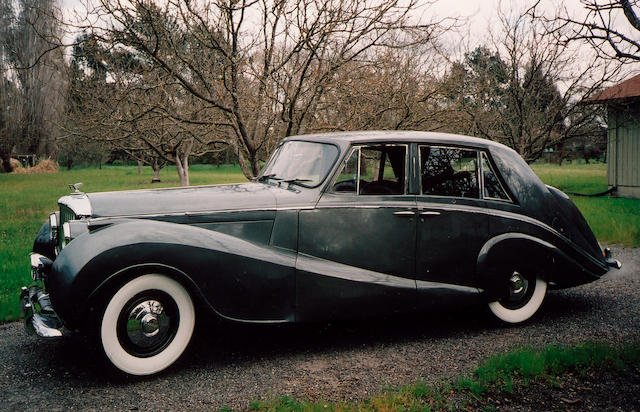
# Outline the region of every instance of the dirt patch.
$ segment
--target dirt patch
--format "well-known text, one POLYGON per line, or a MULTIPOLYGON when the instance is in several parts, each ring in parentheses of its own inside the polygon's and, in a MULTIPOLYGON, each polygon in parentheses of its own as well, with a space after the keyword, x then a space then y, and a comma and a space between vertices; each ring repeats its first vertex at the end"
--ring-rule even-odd
POLYGON ((598 411, 640 411, 640 371, 636 369, 627 371, 599 370, 584 371, 580 373, 570 373, 548 380, 540 379, 526 384, 522 382, 516 383, 513 392, 488 395, 482 402, 473 402, 472 407, 480 409, 489 409, 521 411, 585 411, 589 410, 598 411))

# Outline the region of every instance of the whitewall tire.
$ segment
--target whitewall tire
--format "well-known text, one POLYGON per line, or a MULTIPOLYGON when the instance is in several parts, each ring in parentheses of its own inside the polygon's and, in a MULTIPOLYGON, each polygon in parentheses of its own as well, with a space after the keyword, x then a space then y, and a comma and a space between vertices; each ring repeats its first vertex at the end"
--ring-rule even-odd
POLYGON ((516 324, 524 322, 532 317, 539 309, 544 299, 547 289, 547 282, 543 279, 539 277, 533 278, 529 280, 521 276, 518 272, 514 272, 510 280, 509 291, 506 296, 501 299, 488 304, 490 311, 500 320, 506 323, 512 324, 516 324))
POLYGON ((130 281, 117 290, 106 306, 101 319, 99 335, 103 351, 110 362, 120 371, 134 375, 149 375, 157 373, 172 365, 183 353, 190 341, 195 326, 195 311, 191 297, 182 285, 173 279, 160 274, 146 274, 130 281))

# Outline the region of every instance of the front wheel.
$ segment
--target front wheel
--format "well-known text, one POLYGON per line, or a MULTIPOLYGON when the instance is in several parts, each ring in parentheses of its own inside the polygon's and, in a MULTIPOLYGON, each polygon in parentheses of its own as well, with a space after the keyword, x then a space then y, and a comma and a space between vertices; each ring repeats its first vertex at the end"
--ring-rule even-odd
POLYGON ((488 304, 490 311, 501 321, 511 324, 516 324, 524 322, 533 316, 540 307, 546 294, 547 286, 547 282, 540 277, 527 278, 515 270, 509 280, 508 290, 503 298, 488 304))
POLYGON ((133 279, 119 288, 108 303, 103 313, 100 326, 100 341, 105 355, 116 368, 126 373, 134 375, 149 375, 157 373, 172 365, 181 355, 189 344, 195 326, 195 311, 190 295, 180 283, 166 276, 158 274, 148 274, 133 279))

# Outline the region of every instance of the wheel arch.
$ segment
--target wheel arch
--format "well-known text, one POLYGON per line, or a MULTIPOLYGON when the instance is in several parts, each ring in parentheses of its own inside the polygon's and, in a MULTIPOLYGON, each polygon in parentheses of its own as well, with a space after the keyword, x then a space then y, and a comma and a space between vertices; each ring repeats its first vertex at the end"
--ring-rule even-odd
POLYGON ((96 316, 100 316, 103 308, 116 291, 125 284, 138 277, 148 274, 159 274, 170 278, 176 281, 183 286, 191 298, 196 310, 199 308, 206 308, 217 314, 216 312, 206 299, 191 276, 182 270, 174 266, 162 263, 146 262, 129 265, 122 268, 106 276, 93 290, 87 298, 81 310, 82 314, 80 318, 85 320, 82 329, 89 331, 95 324, 96 316))
POLYGON ((476 266, 477 282, 479 287, 484 290, 486 294, 493 298, 498 296, 502 287, 514 270, 527 271, 549 282, 556 282, 558 278, 556 272, 558 263, 567 262, 570 258, 554 245, 544 240, 531 235, 515 232, 511 232, 498 235, 485 242, 478 255, 476 266))

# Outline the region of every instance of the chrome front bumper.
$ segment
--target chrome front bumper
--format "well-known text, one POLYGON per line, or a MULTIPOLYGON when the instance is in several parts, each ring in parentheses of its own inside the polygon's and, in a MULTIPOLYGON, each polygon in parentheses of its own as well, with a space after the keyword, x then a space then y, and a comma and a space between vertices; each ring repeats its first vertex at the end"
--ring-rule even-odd
POLYGON ((55 338, 60 337, 66 334, 63 323, 54 312, 50 302, 49 297, 39 286, 32 286, 28 288, 23 286, 20 297, 21 303, 21 309, 25 317, 25 327, 29 333, 34 333, 43 338, 55 338))
MULTIPOLYGON (((34 333, 43 338, 56 338, 67 334, 62 322, 53 309, 49 296, 41 287, 35 285, 28 288, 22 287, 20 295, 21 310, 25 318, 25 327, 29 333, 34 333)), ((51 260, 41 255, 35 253, 31 255, 31 265, 32 277, 34 281, 41 280, 48 272, 52 264, 51 260)))

